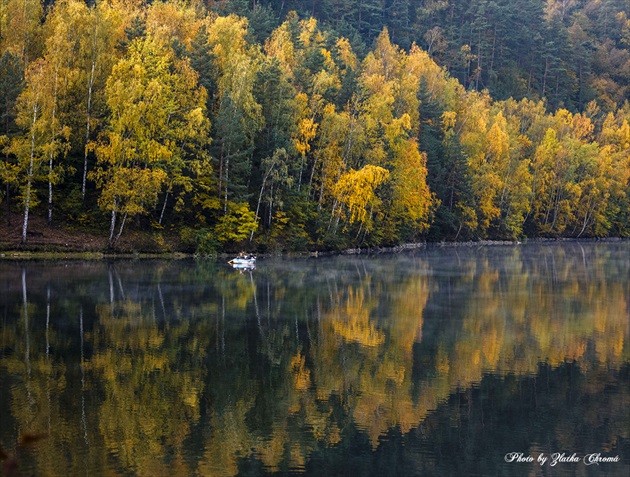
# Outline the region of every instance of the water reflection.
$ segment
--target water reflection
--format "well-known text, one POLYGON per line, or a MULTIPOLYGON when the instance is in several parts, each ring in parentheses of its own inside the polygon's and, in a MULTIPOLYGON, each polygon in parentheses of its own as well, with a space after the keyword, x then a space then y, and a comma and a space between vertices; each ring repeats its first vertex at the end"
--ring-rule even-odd
MULTIPOLYGON (((411 255, 261 261, 256 270, 240 273, 222 264, 190 261, 69 262, 0 262, 0 442, 8 455, 19 454, 21 471, 28 475, 249 475, 305 473, 312 475, 529 475, 540 467, 504 463, 504 453, 600 452, 623 457, 621 463, 598 467, 598 475, 626 475, 630 458, 629 243, 424 250, 411 255), (24 453, 18 446, 20 435, 46 433, 35 449, 24 453)), ((564 466, 544 475, 591 475, 589 468, 564 466)))

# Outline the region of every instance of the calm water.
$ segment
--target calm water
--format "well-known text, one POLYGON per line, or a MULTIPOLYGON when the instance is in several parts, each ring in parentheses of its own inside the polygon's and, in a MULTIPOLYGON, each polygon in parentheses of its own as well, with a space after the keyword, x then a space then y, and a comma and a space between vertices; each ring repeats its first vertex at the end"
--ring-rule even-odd
POLYGON ((241 273, 223 264, 204 261, 0 262, 0 445, 24 475, 61 476, 105 475, 174 476, 286 475, 347 476, 467 476, 630 475, 630 242, 601 244, 532 245, 424 250, 402 255, 259 261, 257 270, 241 273), (619 462, 584 463, 584 456, 598 453, 619 462), (535 462, 507 462, 509 453, 521 453, 535 462), (564 460, 551 465, 553 453, 565 453, 564 460), (19 440, 35 441, 22 449, 19 440))

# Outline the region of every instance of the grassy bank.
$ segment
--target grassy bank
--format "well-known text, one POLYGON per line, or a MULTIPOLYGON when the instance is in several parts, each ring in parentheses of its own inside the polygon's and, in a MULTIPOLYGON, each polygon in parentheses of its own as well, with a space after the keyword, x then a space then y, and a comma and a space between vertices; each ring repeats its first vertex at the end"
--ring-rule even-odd
POLYGON ((110 255, 135 256, 139 254, 160 256, 167 255, 177 256, 191 252, 183 247, 177 234, 160 231, 145 232, 131 229, 121 237, 115 249, 108 248, 106 232, 66 227, 55 225, 49 226, 42 217, 32 217, 29 223, 29 230, 26 243, 22 244, 21 237, 22 229, 20 220, 14 219, 11 225, 5 223, 0 226, 0 258, 25 258, 35 255, 39 257, 58 257, 58 256, 89 259, 100 258, 110 255))

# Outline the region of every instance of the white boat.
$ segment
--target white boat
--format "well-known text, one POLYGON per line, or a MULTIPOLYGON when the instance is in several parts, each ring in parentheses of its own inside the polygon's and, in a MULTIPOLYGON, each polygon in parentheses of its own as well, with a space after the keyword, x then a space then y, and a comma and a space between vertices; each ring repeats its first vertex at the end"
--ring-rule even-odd
POLYGON ((251 269, 255 268, 256 260, 256 256, 249 256, 247 257, 237 257, 228 261, 229 264, 236 268, 251 269))

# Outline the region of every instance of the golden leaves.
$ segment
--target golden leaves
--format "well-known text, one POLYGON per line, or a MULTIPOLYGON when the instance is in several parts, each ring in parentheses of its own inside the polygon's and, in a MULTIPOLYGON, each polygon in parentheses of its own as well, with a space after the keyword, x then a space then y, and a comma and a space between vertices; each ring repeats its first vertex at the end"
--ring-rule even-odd
MULTIPOLYGON (((372 227, 371 220, 375 209, 379 206, 380 202, 375 192, 378 186, 389 178, 389 171, 379 166, 366 165, 361 169, 357 171, 351 169, 340 177, 335 187, 335 196, 338 201, 347 208, 349 215, 348 219, 350 223, 361 222, 368 230, 372 227)), ((339 209, 341 214, 343 209, 339 209)))
POLYGON ((311 150, 310 142, 315 138, 318 124, 314 120, 312 117, 301 118, 298 124, 297 131, 297 136, 294 140, 294 145, 298 153, 304 156, 311 150))
POLYGON ((335 313, 331 325, 335 333, 350 343, 355 342, 367 347, 377 347, 383 344, 385 340, 385 336, 383 332, 379 331, 370 320, 369 316, 370 308, 366 306, 364 302, 365 298, 362 290, 356 290, 350 289, 343 309, 341 309, 339 314, 335 313))
POLYGON ((230 15, 226 17, 218 17, 208 26, 208 44, 211 48, 221 69, 225 70, 228 64, 235 56, 243 54, 247 48, 247 42, 244 36, 247 34, 248 22, 246 18, 235 16, 237 15, 230 15))
POLYGON ((107 82, 106 92, 108 105, 113 114, 109 126, 95 149, 98 160, 98 169, 91 175, 102 189, 99 204, 103 209, 133 215, 145 213, 149 207, 157 202, 157 198, 170 175, 172 181, 178 181, 182 173, 181 150, 185 143, 189 148, 196 143, 206 144, 209 121, 204 117, 206 93, 197 86, 197 75, 187 62, 176 58, 173 51, 156 38, 149 36, 131 43, 127 55, 116 64, 107 82))
POLYGON ((358 65, 358 60, 356 56, 352 50, 350 43, 346 38, 340 38, 336 44, 338 54, 341 60, 347 68, 356 69, 358 65))
POLYGON ((166 2, 156 2, 151 4, 147 11, 146 26, 151 35, 156 37, 167 43, 175 39, 188 46, 193 39, 202 21, 197 18, 197 13, 193 7, 187 6, 185 2, 177 0, 166 2))

